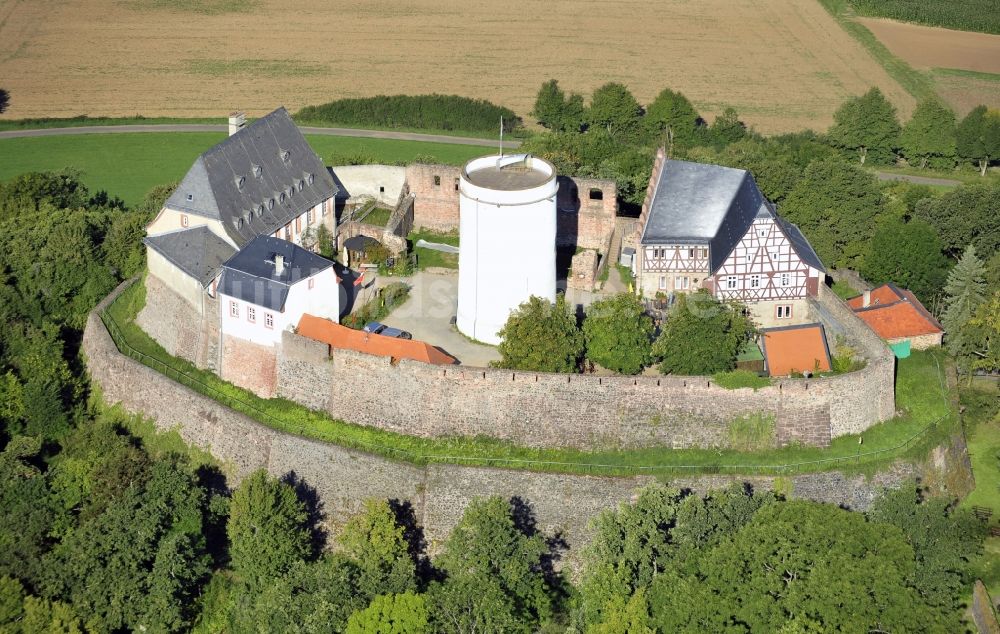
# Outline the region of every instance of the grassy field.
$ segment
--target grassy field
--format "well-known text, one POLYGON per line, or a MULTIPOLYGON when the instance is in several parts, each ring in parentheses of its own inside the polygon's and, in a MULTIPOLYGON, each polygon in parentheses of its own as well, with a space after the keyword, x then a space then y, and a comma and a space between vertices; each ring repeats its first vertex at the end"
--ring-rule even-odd
MULTIPOLYGON (((992 524, 1000 523, 1000 410, 1000 393, 996 382, 984 380, 962 389, 961 401, 965 409, 963 416, 966 430, 968 447, 977 488, 962 501, 962 506, 969 508, 973 506, 986 507, 993 511, 992 524)), ((977 576, 983 580, 993 597, 1000 596, 1000 537, 989 537, 985 543, 983 556, 977 564, 977 576)))
MULTIPOLYGON (((0 139, 0 181, 27 171, 50 170, 72 167, 83 170, 83 180, 93 191, 104 189, 130 203, 137 203, 151 187, 180 180, 199 154, 225 137, 225 133, 123 133, 117 134, 0 139)), ((324 159, 332 154, 364 154, 386 162, 407 162, 420 155, 431 156, 439 162, 458 165, 485 152, 482 147, 420 142, 311 135, 306 137, 315 151, 324 159)))
MULTIPOLYGON (((334 419, 283 399, 263 399, 225 382, 210 372, 197 370, 190 363, 171 357, 132 321, 144 302, 144 286, 137 284, 128 289, 108 310, 111 321, 131 348, 158 360, 183 375, 185 384, 234 407, 273 428, 375 453, 394 459, 420 464, 443 462, 574 473, 621 475, 644 473, 655 475, 694 473, 788 473, 834 469, 867 472, 901 456, 923 456, 932 445, 954 430, 956 418, 946 399, 941 364, 946 363, 940 352, 919 352, 900 362, 897 383, 897 407, 907 412, 901 417, 866 430, 860 445, 858 435, 836 438, 828 449, 794 446, 781 449, 742 452, 692 449, 676 450, 661 448, 585 452, 568 449, 529 449, 485 438, 426 439, 395 434, 334 419), (936 421, 936 425, 904 448, 895 449, 936 421), (843 462, 816 462, 840 458, 843 462), (879 450, 892 450, 873 456, 879 450)), ((154 362, 150 366, 165 371, 154 362)))
POLYGON ((412 231, 407 237, 417 258, 417 267, 420 271, 430 267, 458 269, 458 255, 425 248, 416 247, 416 242, 421 239, 426 241, 459 246, 459 237, 457 232, 449 233, 436 233, 428 230, 412 231))
POLYGON ((695 5, 685 0, 609 0, 601 3, 561 0, 502 9, 489 0, 402 0, 398 2, 345 0, 304 0, 291 7, 281 0, 235 1, 97 0, 70 2, 11 0, 0 4, 0 77, 12 96, 7 118, 86 115, 124 116, 217 117, 239 108, 256 117, 281 104, 293 110, 338 98, 433 92, 485 98, 527 116, 541 82, 554 77, 566 88, 585 93, 611 80, 629 84, 641 102, 648 103, 666 86, 684 92, 710 119, 731 104, 747 122, 764 132, 794 131, 807 127, 826 129, 839 102, 876 84, 907 114, 914 104, 904 90, 812 0, 703 0, 695 5))

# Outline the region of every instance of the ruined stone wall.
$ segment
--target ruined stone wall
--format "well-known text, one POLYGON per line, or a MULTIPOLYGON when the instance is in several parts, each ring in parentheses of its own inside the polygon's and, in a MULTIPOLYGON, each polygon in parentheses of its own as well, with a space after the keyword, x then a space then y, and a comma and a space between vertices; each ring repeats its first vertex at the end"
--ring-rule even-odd
MULTIPOLYGON (((580 563, 579 554, 591 534, 587 524, 597 513, 631 499, 638 488, 653 481, 648 477, 609 478, 439 465, 422 467, 396 462, 270 429, 120 354, 97 314, 124 287, 119 287, 88 319, 82 346, 91 379, 100 390, 105 401, 151 419, 160 431, 176 430, 187 443, 206 449, 224 465, 233 486, 256 469, 265 469, 276 477, 292 473, 318 492, 328 527, 335 530, 369 498, 409 500, 426 535, 431 552, 437 551, 467 505, 475 498, 494 495, 517 496, 530 506, 542 531, 562 533, 569 547, 563 562, 573 570, 580 563)), ((792 497, 833 503, 865 511, 882 487, 895 487, 918 474, 913 464, 900 463, 869 478, 833 472, 798 475, 786 478, 725 476, 682 477, 671 479, 673 485, 701 493, 745 480, 761 490, 776 489, 792 497)), ((312 363, 319 357, 315 348, 305 344, 286 356, 284 363, 312 363)))
POLYGON ((561 176, 558 178, 557 207, 557 246, 595 249, 605 255, 614 229, 618 210, 617 199, 617 189, 614 180, 577 178, 561 176))
POLYGON ((461 167, 443 165, 411 164, 406 167, 406 182, 414 199, 414 207, 413 224, 415 228, 424 228, 441 232, 457 230, 459 223, 459 194, 457 185, 461 172, 461 167))
MULTIPOLYGON (((580 178, 559 176, 557 196, 557 246, 596 249, 605 255, 613 232, 618 209, 616 184, 613 180, 580 178)), ((457 230, 460 216, 458 183, 462 168, 443 165, 412 164, 406 167, 406 178, 410 193, 414 196, 413 226, 444 232, 457 230)))

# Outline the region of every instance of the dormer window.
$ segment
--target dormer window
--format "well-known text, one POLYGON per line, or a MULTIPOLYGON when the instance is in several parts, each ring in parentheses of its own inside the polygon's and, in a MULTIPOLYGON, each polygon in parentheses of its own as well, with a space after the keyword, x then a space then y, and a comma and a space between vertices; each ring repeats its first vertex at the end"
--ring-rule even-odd
POLYGON ((245 176, 240 175, 236 177, 236 185, 238 189, 238 190, 242 190, 245 183, 245 176))
POLYGON ((186 200, 189 202, 193 201, 193 194, 190 194, 190 193, 186 195, 186 200))
POLYGON ((261 178, 262 176, 262 167, 259 165, 253 164, 255 165, 252 165, 253 176, 256 178, 261 178))
POLYGON ((256 210, 256 213, 258 217, 262 216, 264 210, 264 206, 259 204, 256 210))
POLYGON ((242 229, 243 225, 243 219, 241 218, 240 217, 237 221, 237 229, 242 229))
POLYGON ((284 162, 288 162, 290 156, 290 152, 287 150, 279 150, 279 155, 282 161, 284 162))
POLYGON ((304 180, 300 179, 298 182, 297 187, 299 192, 301 192, 304 188, 305 184, 304 180))
POLYGON ((285 193, 283 192, 279 194, 278 202, 280 203, 284 203, 285 199, 285 193))
POLYGON ((308 174, 307 179, 306 178, 308 184, 311 185, 314 183, 314 174, 309 173, 311 174, 308 174))
POLYGON ((267 206, 269 210, 273 209, 275 202, 274 198, 268 199, 267 206))
POLYGON ((295 188, 291 186, 290 185, 286 191, 286 194, 289 198, 292 197, 295 191, 295 188))

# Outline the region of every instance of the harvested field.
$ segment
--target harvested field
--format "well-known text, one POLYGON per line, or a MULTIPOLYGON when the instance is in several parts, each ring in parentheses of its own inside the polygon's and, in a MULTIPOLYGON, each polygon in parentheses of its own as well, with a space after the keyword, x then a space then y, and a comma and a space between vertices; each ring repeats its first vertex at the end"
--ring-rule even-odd
POLYGON ((870 31, 894 54, 916 68, 924 69, 937 68, 961 69, 986 73, 1000 73, 1000 35, 952 30, 873 18, 857 18, 870 31))
POLYGON ((608 0, 601 2, 566 0, 499 5, 491 0, 305 0, 301 2, 213 0, 207 2, 152 0, 0 0, 0 76, 12 99, 7 118, 78 115, 215 116, 239 107, 256 116, 281 103, 292 109, 341 97, 439 92, 489 99, 527 115, 541 82, 555 76, 565 88, 587 93, 607 81, 624 81, 645 104, 666 86, 683 91, 709 116, 729 105, 735 106, 746 121, 765 133, 827 127, 838 104, 846 97, 879 85, 906 117, 914 100, 813 0, 659 0, 608 0))
POLYGON ((981 104, 986 104, 993 108, 1000 108, 1000 74, 991 74, 949 69, 935 69, 931 72, 934 81, 935 89, 948 104, 962 117, 975 107, 981 104))

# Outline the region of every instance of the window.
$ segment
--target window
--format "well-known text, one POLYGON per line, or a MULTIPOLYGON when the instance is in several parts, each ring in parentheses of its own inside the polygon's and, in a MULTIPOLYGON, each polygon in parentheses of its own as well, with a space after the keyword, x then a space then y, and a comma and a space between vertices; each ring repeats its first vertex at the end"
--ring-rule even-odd
POLYGON ((328 212, 329 200, 327 200, 322 202, 321 205, 321 214, 324 218, 326 216, 328 212))
POLYGON ((310 278, 309 280, 308 278, 308 289, 311 290, 314 288, 314 284, 315 280, 314 278, 310 278))
POLYGON ((700 249, 700 255, 703 259, 708 257, 708 250, 707 248, 704 248, 700 249))
POLYGON ((249 306, 247 308, 247 320, 251 323, 255 323, 255 307, 249 306))
POLYGON ((758 288, 760 285, 760 275, 752 275, 750 278, 750 287, 753 288, 758 288))
POLYGON ((689 249, 688 252, 688 257, 690 258, 694 258, 695 256, 695 249, 689 249))
POLYGON ((291 232, 290 225, 284 228, 284 238, 287 242, 291 240, 291 232))
POLYGON ((791 317, 792 311, 792 305, 778 305, 776 308, 776 318, 781 319, 787 319, 791 317))
POLYGON ((186 199, 188 202, 193 201, 193 194, 187 194, 186 199))
POLYGON ((238 318, 239 316, 239 304, 235 301, 230 301, 230 313, 231 317, 238 318))
POLYGON ((778 260, 778 252, 777 250, 774 250, 770 251, 770 257, 772 262, 777 262, 778 260))
POLYGON ((181 226, 184 227, 188 227, 189 225, 189 218, 187 214, 182 214, 181 217, 181 226))
POLYGON ((790 282, 790 277, 788 273, 782 273, 780 276, 780 280, 781 286, 788 286, 790 282))
POLYGON ((270 198, 267 203, 267 209, 272 210, 275 204, 275 202, 274 198, 270 198))
POLYGON ((589 199, 595 201, 599 201, 603 200, 603 190, 596 188, 592 188, 589 192, 589 199))
POLYGON ((303 191, 305 185, 304 180, 300 179, 297 184, 297 188, 299 192, 303 191))
POLYGON ((460 187, 460 179, 455 177, 454 182, 454 187, 455 191, 459 191, 460 187))
POLYGON ((744 257, 745 259, 745 264, 746 262, 748 264, 752 262, 752 256, 750 253, 746 253, 744 257))
POLYGON ((307 225, 312 224, 313 220, 313 211, 311 208, 307 211, 306 218, 306 223, 307 225))
POLYGON ((440 176, 436 174, 433 178, 435 187, 436 186, 440 186, 441 182, 440 176))
POLYGON ((274 325, 273 314, 271 313, 265 313, 265 328, 272 329, 274 325))
POLYGON ((737 277, 732 275, 726 277, 726 289, 733 289, 737 288, 737 277))
POLYGON ((284 192, 281 192, 279 195, 278 202, 280 203, 284 203, 286 196, 284 192))
POLYGON ((295 232, 296 234, 301 233, 301 216, 295 219, 295 232))
POLYGON ((236 183, 238 190, 242 190, 245 183, 245 177, 241 175, 236 178, 236 183))
POLYGON ((757 229, 757 236, 760 238, 766 238, 767 234, 767 229, 762 227, 761 227, 757 229))
POLYGON ((382 193, 386 192, 385 191, 385 187, 384 186, 380 186, 379 188, 379 192, 382 193))
POLYGON ((314 174, 310 173, 307 177, 306 182, 307 180, 307 184, 312 185, 313 185, 314 181, 314 174))
POLYGON ((290 152, 287 150, 283 150, 281 151, 280 152, 280 157, 283 162, 287 162, 288 161, 290 156, 290 152))
POLYGON ((666 281, 666 276, 659 276, 659 281, 658 288, 662 290, 666 289, 667 284, 666 281))
POLYGON ((680 290, 685 290, 689 288, 689 278, 685 276, 686 277, 680 277, 675 279, 676 288, 680 290))

